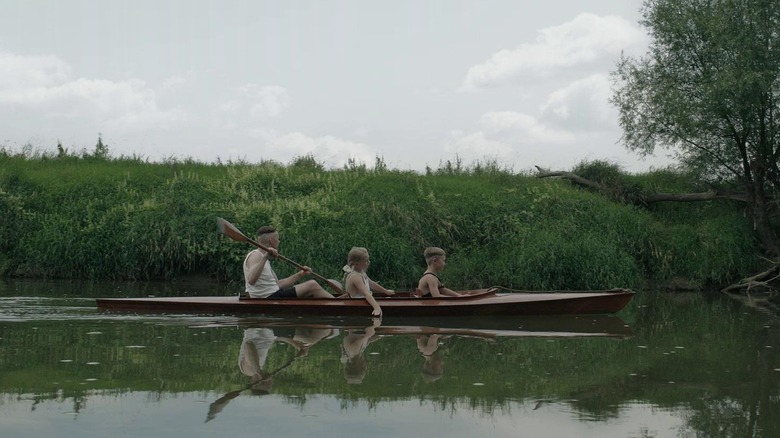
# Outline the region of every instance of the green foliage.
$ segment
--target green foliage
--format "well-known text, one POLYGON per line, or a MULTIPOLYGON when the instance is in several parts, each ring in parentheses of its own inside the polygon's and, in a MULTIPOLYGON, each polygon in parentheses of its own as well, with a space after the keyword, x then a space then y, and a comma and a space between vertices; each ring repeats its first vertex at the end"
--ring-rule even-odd
POLYGON ((764 135, 776 131, 777 80, 780 75, 780 59, 777 55, 779 35, 776 31, 780 22, 780 11, 773 0, 727 0, 716 2, 697 0, 682 2, 675 0, 652 0, 645 3, 642 23, 653 38, 649 51, 643 59, 623 59, 614 75, 617 87, 613 101, 618 105, 627 143, 630 148, 643 152, 651 152, 655 146, 673 145, 688 163, 708 166, 711 171, 724 171, 741 176, 740 165, 746 154, 748 160, 767 158, 777 149, 776 138, 764 135))
MULTIPOLYGON (((135 158, 94 159, 0 151, 0 205, 6 213, 0 216, 0 273, 11 276, 110 279, 172 279, 193 273, 241 283, 241 260, 251 248, 215 233, 215 217, 223 217, 251 236, 260 225, 271 224, 281 230, 281 253, 327 277, 340 279, 348 250, 353 246, 367 247, 373 259, 369 275, 387 287, 406 289, 414 287, 425 268, 422 252, 426 246, 442 246, 449 254, 444 279, 453 288, 466 288, 499 285, 519 289, 597 289, 617 287, 643 288, 645 283, 683 278, 701 285, 726 282, 754 270, 758 249, 748 222, 732 202, 655 206, 650 211, 614 202, 561 181, 534 178, 501 169, 497 163, 453 164, 425 175, 386 169, 379 160, 373 170, 357 167, 322 171, 312 157, 305 157, 288 166, 273 162, 206 165, 189 160, 148 163, 135 158)), ((580 165, 575 172, 614 186, 683 190, 692 184, 690 176, 667 169, 642 175, 626 175, 609 163, 596 162, 580 165)), ((288 265, 275 261, 275 269, 284 276, 294 271, 288 265)))
POLYGON ((325 169, 324 164, 318 161, 315 156, 311 154, 306 154, 308 155, 299 156, 293 159, 290 165, 291 168, 302 170, 317 171, 321 171, 325 169))
POLYGON ((644 3, 642 22, 652 38, 648 53, 640 59, 623 58, 613 75, 615 92, 612 102, 618 107, 626 145, 629 149, 645 154, 652 153, 656 147, 668 148, 675 152, 681 164, 704 181, 715 183, 726 181, 741 186, 748 196, 753 220, 766 252, 773 257, 780 255, 780 240, 770 218, 777 205, 766 200, 780 195, 780 170, 778 162, 780 139, 777 135, 780 105, 780 11, 775 0, 649 0, 644 3))
MULTIPOLYGON (((105 159, 109 157, 109 149, 108 145, 104 143, 102 139, 102 135, 99 135, 94 151, 93 156, 95 158, 101 159, 105 159)), ((64 154, 64 150, 63 151, 64 154)))
POLYGON ((635 203, 642 193, 640 186, 629 176, 623 171, 619 165, 600 160, 580 162, 571 172, 581 177, 600 184, 603 188, 602 194, 609 197, 614 200, 627 203, 635 203))

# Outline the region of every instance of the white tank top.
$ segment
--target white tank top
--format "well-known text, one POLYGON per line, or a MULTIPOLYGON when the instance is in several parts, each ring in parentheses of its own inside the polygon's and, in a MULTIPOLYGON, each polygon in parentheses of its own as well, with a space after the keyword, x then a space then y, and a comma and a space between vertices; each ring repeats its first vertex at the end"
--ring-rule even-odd
MULTIPOLYGON (((353 272, 348 273, 347 278, 351 275, 361 275, 362 280, 366 287, 366 289, 370 291, 370 280, 365 273, 353 272)), ((363 298, 364 296, 362 292, 357 289, 353 290, 349 287, 349 283, 345 281, 347 284, 347 291, 350 297, 355 298, 363 298)))
POLYGON ((241 345, 239 356, 239 367, 242 373, 248 376, 261 373, 264 368, 268 353, 276 338, 272 330, 264 328, 245 329, 243 341, 241 345), (256 355, 250 359, 249 355, 256 355), (250 349, 250 344, 254 347, 250 349))
MULTIPOLYGON (((245 280, 245 290, 248 295, 253 298, 266 298, 275 292, 279 290, 278 279, 270 265, 270 261, 267 258, 260 275, 258 279, 254 285, 250 284, 245 280)), ((246 280, 249 269, 247 263, 247 261, 250 255, 255 252, 259 252, 264 255, 266 254, 258 249, 256 249, 247 254, 243 264, 244 275, 246 280)))

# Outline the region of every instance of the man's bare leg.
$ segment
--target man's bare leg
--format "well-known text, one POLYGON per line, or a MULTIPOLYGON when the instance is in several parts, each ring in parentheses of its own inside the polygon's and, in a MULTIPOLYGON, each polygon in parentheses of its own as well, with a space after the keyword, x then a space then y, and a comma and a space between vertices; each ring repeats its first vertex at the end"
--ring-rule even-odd
POLYGON ((312 280, 307 281, 302 283, 294 286, 296 293, 299 298, 333 298, 333 296, 322 288, 316 281, 312 280))

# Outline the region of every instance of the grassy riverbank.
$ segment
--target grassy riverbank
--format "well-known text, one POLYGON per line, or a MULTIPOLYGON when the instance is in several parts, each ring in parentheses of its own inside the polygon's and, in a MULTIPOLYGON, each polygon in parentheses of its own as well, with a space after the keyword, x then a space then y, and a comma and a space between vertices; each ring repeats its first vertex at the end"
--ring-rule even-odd
MULTIPOLYGON (((310 157, 302 157, 288 165, 236 163, 206 164, 187 161, 148 163, 138 159, 65 154, 60 157, 0 150, 0 272, 4 276, 109 279, 172 279, 194 274, 241 282, 240 263, 250 246, 231 241, 215 232, 215 217, 224 217, 252 237, 257 226, 270 223, 282 230, 281 253, 327 277, 337 278, 351 246, 366 246, 372 255, 371 277, 388 286, 403 289, 410 287, 424 270, 422 248, 434 245, 449 251, 445 281, 456 288, 497 285, 520 289, 596 289, 616 287, 642 287, 681 279, 699 286, 727 283, 756 269, 760 252, 739 204, 728 201, 660 205, 645 209, 615 202, 562 181, 512 173, 493 163, 466 166, 449 162, 424 174, 387 169, 379 159, 374 169, 358 165, 338 170, 326 170, 310 157)), ((618 175, 632 190, 695 191, 684 175, 660 171, 642 175, 618 175)), ((275 266, 281 274, 293 272, 279 261, 275 266)), ((585 165, 578 171, 585 172, 599 167, 585 165)))

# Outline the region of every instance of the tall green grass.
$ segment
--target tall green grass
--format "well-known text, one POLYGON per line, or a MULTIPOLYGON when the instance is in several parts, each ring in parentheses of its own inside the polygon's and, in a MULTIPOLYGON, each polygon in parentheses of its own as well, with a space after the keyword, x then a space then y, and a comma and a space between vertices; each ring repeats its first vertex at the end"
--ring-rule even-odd
MULTIPOLYGON (((215 217, 224 217, 252 237, 258 226, 270 223, 281 230, 281 253, 327 277, 338 278, 351 246, 365 246, 371 254, 370 276, 387 287, 412 288, 425 268, 422 253, 426 246, 440 246, 449 253, 444 281, 455 289, 499 285, 520 289, 590 289, 634 287, 680 278, 701 286, 726 282, 757 268, 759 250, 750 227, 737 205, 721 201, 640 208, 574 187, 565 181, 516 174, 491 162, 470 165, 448 162, 423 174, 388 169, 379 158, 373 169, 352 163, 343 169, 327 170, 312 157, 300 157, 287 166, 276 162, 206 164, 189 161, 149 163, 137 158, 34 155, 0 150, 0 273, 7 276, 108 279, 172 279, 190 274, 204 274, 222 281, 242 282, 241 262, 251 246, 231 241, 215 232, 215 217)), ((626 175, 612 172, 634 189, 667 189, 683 180, 685 175, 668 174, 626 175)), ((289 275, 293 269, 277 261, 276 270, 289 275)))

